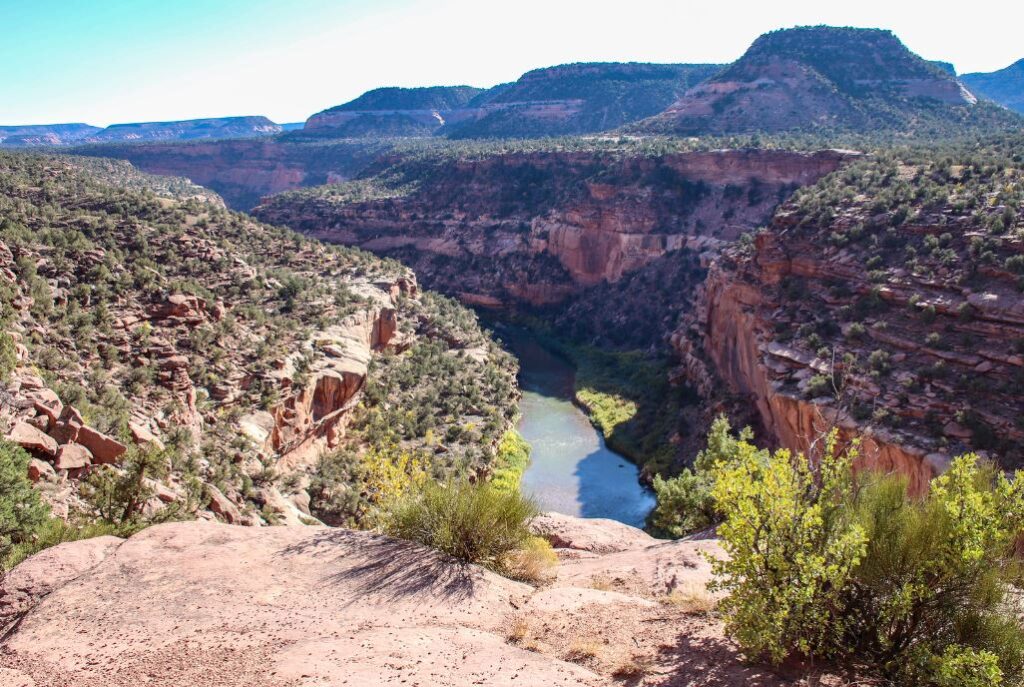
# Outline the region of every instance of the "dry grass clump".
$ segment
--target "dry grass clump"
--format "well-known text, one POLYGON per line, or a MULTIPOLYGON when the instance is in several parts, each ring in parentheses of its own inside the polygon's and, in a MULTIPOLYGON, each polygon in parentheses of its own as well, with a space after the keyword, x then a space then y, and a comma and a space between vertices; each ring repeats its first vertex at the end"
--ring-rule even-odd
POLYGON ((662 599, 662 603, 676 607, 686 613, 699 614, 706 614, 714 610, 717 604, 717 598, 708 591, 705 585, 698 583, 687 583, 676 588, 662 599))
POLYGON ((507 576, 516 580, 533 583, 542 582, 550 578, 557 563, 558 558, 551 545, 545 538, 534 536, 524 542, 523 547, 508 554, 503 564, 503 568, 507 576))

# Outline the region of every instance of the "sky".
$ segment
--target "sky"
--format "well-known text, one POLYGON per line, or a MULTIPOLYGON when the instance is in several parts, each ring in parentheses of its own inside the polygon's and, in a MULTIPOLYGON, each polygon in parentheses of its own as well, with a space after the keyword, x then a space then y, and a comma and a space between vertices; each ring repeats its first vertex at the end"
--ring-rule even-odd
POLYGON ((84 122, 96 125, 236 115, 264 115, 280 123, 302 121, 315 112, 349 100, 374 87, 466 84, 485 87, 513 80, 529 69, 578 61, 729 62, 738 58, 756 37, 767 30, 812 24, 889 28, 922 57, 953 62, 960 73, 1001 69, 1023 57, 1024 2, 1013 0, 974 0, 968 3, 912 2, 905 0, 761 0, 753 3, 728 0, 514 0, 139 0, 0 0, 0 124, 84 122))

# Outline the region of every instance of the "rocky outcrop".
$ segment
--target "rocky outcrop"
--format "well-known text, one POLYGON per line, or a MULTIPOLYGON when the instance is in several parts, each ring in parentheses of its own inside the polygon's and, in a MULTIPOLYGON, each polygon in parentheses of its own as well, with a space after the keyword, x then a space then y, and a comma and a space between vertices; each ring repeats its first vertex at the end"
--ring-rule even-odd
MULTIPOLYGON (((716 552, 714 542, 668 542, 605 555, 565 551, 555 579, 542 589, 504 579, 475 566, 464 565, 416 545, 365 532, 317 527, 242 528, 208 523, 177 523, 152 527, 124 541, 108 538, 64 544, 27 560, 0 583, 0 626, 8 625, 0 650, 0 674, 7 684, 73 684, 83 687, 117 687, 151 680, 170 687, 198 684, 277 687, 301 684, 428 684, 449 687, 476 685, 611 686, 625 666, 644 666, 637 675, 720 687, 752 681, 768 687, 796 684, 741 662, 734 647, 723 639, 720 624, 703 613, 711 604, 705 586, 709 575, 703 551, 716 552)), ((582 522, 580 529, 603 529, 605 524, 582 522)))
POLYGON ((405 172, 419 187, 409 195, 362 202, 340 202, 315 190, 271 197, 254 211, 262 219, 287 225, 323 240, 352 245, 405 260, 428 285, 477 303, 525 301, 534 304, 554 303, 587 286, 615 281, 671 251, 689 248, 698 250, 733 240, 768 219, 775 206, 795 188, 807 184, 836 169, 851 154, 839 151, 808 153, 741 150, 671 154, 657 157, 579 153, 508 154, 408 168, 405 172))

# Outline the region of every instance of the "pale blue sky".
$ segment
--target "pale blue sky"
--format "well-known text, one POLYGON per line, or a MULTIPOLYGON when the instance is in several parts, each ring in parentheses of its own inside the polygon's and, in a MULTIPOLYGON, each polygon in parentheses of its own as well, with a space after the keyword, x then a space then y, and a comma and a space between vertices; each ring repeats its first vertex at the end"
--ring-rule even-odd
POLYGON ((1010 0, 978 0, 953 4, 868 0, 764 0, 756 3, 725 0, 628 0, 619 2, 564 0, 290 0, 0 0, 0 124, 44 123, 82 121, 94 124, 263 113, 278 122, 296 121, 380 85, 468 84, 486 86, 514 79, 531 68, 576 61, 726 62, 736 59, 759 33, 805 23, 892 28, 912 50, 927 58, 952 61, 960 72, 996 70, 1024 57, 1024 3, 1010 0))

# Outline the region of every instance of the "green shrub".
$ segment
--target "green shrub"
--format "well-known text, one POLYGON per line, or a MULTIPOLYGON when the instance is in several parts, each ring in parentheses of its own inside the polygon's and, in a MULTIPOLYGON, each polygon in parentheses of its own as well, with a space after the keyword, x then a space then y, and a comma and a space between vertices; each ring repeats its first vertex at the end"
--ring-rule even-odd
POLYGON ((497 455, 495 463, 496 467, 491 478, 491 484, 497 489, 509 491, 514 491, 519 489, 521 477, 529 465, 531 448, 528 442, 514 429, 509 429, 503 436, 498 445, 497 455))
MULTIPOLYGON (((1011 482, 970 454, 956 459, 946 473, 934 480, 927 498, 915 501, 907 493, 906 480, 895 476, 874 476, 846 501, 846 507, 867 534, 868 546, 847 590, 842 613, 846 634, 841 650, 875 668, 879 674, 902 685, 976 684, 967 679, 950 683, 954 675, 990 676, 992 663, 1005 678, 1020 678, 1024 667, 1024 635, 1019 618, 1008 613, 1010 586, 1018 571, 1011 552, 1024 510, 1024 479, 1011 482)), ((1001 684, 997 679, 982 684, 1001 684)))
POLYGON ((0 382, 4 382, 9 378, 17 363, 14 341, 8 333, 0 331, 0 382))
POLYGON ((105 522, 96 522, 79 525, 70 524, 59 518, 48 518, 34 533, 32 538, 15 545, 0 559, 0 572, 10 570, 36 553, 59 544, 107 535, 123 537, 128 536, 134 532, 105 522))
POLYGON ((531 537, 528 524, 539 512, 535 504, 517 491, 499 490, 487 483, 450 482, 445 484, 428 481, 386 506, 382 529, 389 535, 426 545, 460 560, 481 565, 503 573, 508 572, 510 555, 525 548, 531 537))
POLYGON ((1024 625, 1012 596, 1013 584, 1021 578, 1012 550, 1024 522, 1024 479, 1010 480, 970 454, 956 459, 945 474, 934 480, 925 498, 911 498, 905 478, 889 475, 863 475, 854 480, 851 467, 856 452, 836 453, 834 435, 826 438, 824 454, 813 469, 805 457, 780 450, 770 456, 749 451, 738 461, 718 465, 713 474, 715 506, 726 518, 718 530, 729 559, 715 562, 716 586, 730 594, 720 605, 729 633, 749 655, 777 663, 794 656, 834 662, 903 687, 972 687, 976 685, 1019 684, 1024 674, 1024 625))
POLYGON ((679 537, 707 528, 719 521, 712 494, 714 468, 723 464, 730 464, 740 460, 743 454, 757 449, 750 443, 753 434, 749 428, 742 430, 736 439, 732 436, 727 418, 720 415, 713 423, 708 436, 708 447, 699 453, 692 469, 686 468, 676 477, 664 479, 659 475, 655 476, 653 485, 657 498, 657 504, 647 522, 654 532, 662 536, 679 537))
POLYGON ((729 593, 719 606, 726 623, 726 630, 749 655, 778 663, 791 655, 814 655, 836 640, 833 609, 840 603, 842 591, 863 554, 867 542, 863 529, 843 514, 841 496, 851 490, 851 454, 836 454, 833 436, 829 441, 817 472, 803 456, 781 449, 770 455, 752 450, 742 452, 738 461, 721 464, 715 471, 713 494, 716 506, 725 518, 718 531, 728 558, 714 562, 716 577, 713 587, 729 593))
POLYGON ((37 532, 49 518, 48 509, 32 486, 27 473, 30 457, 22 448, 8 442, 0 441, 0 568, 6 569, 7 560, 17 547, 32 541, 37 532))

